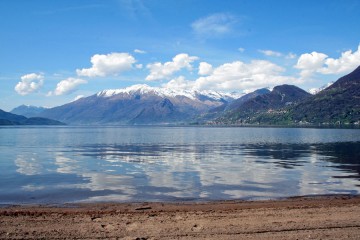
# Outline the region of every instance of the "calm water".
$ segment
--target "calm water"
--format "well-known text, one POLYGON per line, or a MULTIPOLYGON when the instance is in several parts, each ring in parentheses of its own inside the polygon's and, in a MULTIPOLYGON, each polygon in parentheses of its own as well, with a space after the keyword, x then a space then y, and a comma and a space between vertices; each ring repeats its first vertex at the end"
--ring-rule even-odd
POLYGON ((0 127, 0 204, 54 203, 112 201, 169 201, 239 199, 263 199, 303 195, 326 194, 360 194, 360 130, 351 129, 238 128, 174 127, 0 127))

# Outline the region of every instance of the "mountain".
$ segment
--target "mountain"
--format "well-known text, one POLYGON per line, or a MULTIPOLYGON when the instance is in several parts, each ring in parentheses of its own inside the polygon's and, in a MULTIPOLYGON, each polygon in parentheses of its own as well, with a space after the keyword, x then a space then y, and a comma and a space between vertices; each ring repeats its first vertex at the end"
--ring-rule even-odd
POLYGON ((10 111, 10 113, 11 113, 24 116, 27 117, 35 117, 39 115, 39 114, 45 110, 47 109, 43 107, 30 106, 28 105, 22 105, 20 106, 19 106, 10 111))
POLYGON ((356 123, 360 121, 360 66, 347 75, 342 77, 324 90, 293 107, 290 111, 290 116, 293 122, 321 123, 328 124, 356 123))
POLYGON ((222 123, 258 123, 259 121, 258 116, 264 113, 277 113, 280 109, 294 105, 297 103, 302 101, 311 96, 309 93, 295 86, 291 85, 281 85, 273 88, 272 92, 266 92, 265 90, 261 90, 260 93, 264 93, 253 97, 249 98, 240 104, 235 108, 231 109, 227 112, 225 112, 223 116, 215 120, 215 122, 222 123))
POLYGON ((214 123, 229 124, 262 124, 266 125, 271 124, 280 125, 317 124, 360 124, 360 66, 352 72, 342 77, 335 82, 324 89, 318 92, 313 96, 294 86, 286 85, 275 87, 271 93, 259 96, 244 103, 238 108, 232 111, 226 113, 221 117, 215 120, 214 123))
POLYGON ((246 102, 257 97, 263 95, 271 93, 269 92, 271 91, 267 88, 261 88, 263 89, 259 89, 245 95, 239 98, 228 104, 228 106, 224 109, 227 111, 235 110, 236 109, 240 107, 246 102))
POLYGON ((206 113, 199 117, 198 121, 201 122, 208 121, 219 117, 223 115, 224 113, 225 112, 234 110, 238 108, 243 104, 251 99, 261 95, 266 94, 270 92, 270 90, 266 88, 261 88, 263 89, 254 90, 256 91, 244 95, 233 101, 229 102, 227 102, 217 107, 211 109, 206 113))
POLYGON ((26 117, 19 115, 14 114, 7 112, 4 111, 0 109, 0 118, 3 122, 4 123, 6 122, 10 124, 3 124, 6 125, 18 125, 22 122, 24 122, 28 119, 26 117))
POLYGON ((40 116, 59 120, 67 123, 78 124, 159 124, 189 122, 196 116, 222 104, 232 101, 239 96, 233 93, 221 93, 214 91, 206 91, 174 90, 166 88, 158 88, 145 85, 135 85, 128 88, 102 91, 94 95, 57 107, 43 111, 40 116))
POLYGON ((37 117, 29 118, 19 115, 6 112, 0 109, 0 125, 64 125, 64 123, 50 119, 37 117))
POLYGON ((331 82, 327 83, 328 84, 322 86, 319 88, 313 88, 309 90, 309 94, 310 93, 314 95, 318 93, 332 85, 334 82, 331 82))
MULTIPOLYGON (((70 103, 50 109, 39 109, 39 118, 29 118, 0 111, 0 124, 49 124, 44 118, 49 118, 72 124, 163 124, 176 123, 207 122, 211 124, 274 124, 278 125, 301 124, 360 124, 360 65, 357 69, 328 86, 318 91, 313 95, 293 85, 283 85, 274 87, 272 91, 261 89, 242 96, 234 93, 223 93, 210 91, 170 90, 172 89, 150 87, 146 85, 136 85, 123 89, 105 90, 91 96, 82 98, 70 103)), ((22 106, 12 111, 26 111, 26 107, 22 106)))

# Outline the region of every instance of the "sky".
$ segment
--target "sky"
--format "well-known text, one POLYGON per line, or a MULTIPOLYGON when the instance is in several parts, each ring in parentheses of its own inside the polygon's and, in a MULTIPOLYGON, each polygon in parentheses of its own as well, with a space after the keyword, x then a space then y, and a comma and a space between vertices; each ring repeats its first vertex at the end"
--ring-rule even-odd
POLYGON ((296 85, 306 90, 320 87, 350 72, 360 65, 360 1, 356 0, 294 0, 290 1, 280 0, 273 1, 263 0, 67 0, 58 1, 38 0, 0 0, 0 109, 8 111, 22 104, 28 105, 52 107, 68 103, 80 97, 92 95, 102 90, 123 88, 137 84, 145 84, 155 87, 167 87, 175 89, 212 90, 227 92, 249 92, 260 88, 286 84, 296 85))

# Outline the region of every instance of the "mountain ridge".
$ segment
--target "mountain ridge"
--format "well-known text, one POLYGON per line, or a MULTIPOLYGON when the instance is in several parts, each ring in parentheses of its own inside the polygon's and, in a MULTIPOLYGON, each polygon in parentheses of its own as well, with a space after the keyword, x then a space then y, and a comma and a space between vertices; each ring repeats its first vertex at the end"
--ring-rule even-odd
POLYGON ((346 124, 358 122, 360 121, 360 65, 352 72, 340 78, 331 85, 312 97, 296 106, 290 110, 290 116, 294 122, 319 123, 324 123, 337 124, 346 123, 346 124))
MULTIPOLYGON (((264 95, 251 100, 243 104, 241 108, 229 113, 224 113, 223 116, 215 120, 215 124, 246 124, 269 125, 304 125, 315 124, 328 125, 351 124, 360 124, 360 65, 352 72, 342 77, 326 88, 314 95, 310 95, 299 92, 305 97, 294 102, 289 102, 284 105, 280 104, 269 107, 269 99, 263 99, 271 95, 264 95)), ((277 100, 280 100, 278 95, 277 100)))
POLYGON ((4 111, 0 109, 0 125, 64 125, 64 123, 54 120, 46 118, 36 117, 27 118, 27 117, 20 115, 19 115, 4 111))
POLYGON ((210 98, 219 100, 222 99, 236 99, 242 96, 244 94, 235 93, 237 92, 228 93, 210 90, 193 90, 173 89, 162 87, 151 87, 145 84, 137 84, 129 87, 118 89, 113 89, 103 90, 95 94, 100 97, 111 97, 115 95, 122 94, 127 94, 131 95, 135 93, 146 94, 151 92, 159 96, 164 97, 170 97, 183 96, 187 97, 191 99, 196 99, 200 95, 206 96, 210 98))
POLYGON ((340 78, 329 86, 313 95, 296 86, 286 84, 274 87, 271 91, 267 89, 259 89, 249 94, 227 93, 212 91, 181 90, 151 87, 144 84, 140 84, 121 89, 114 89, 104 90, 97 93, 57 107, 43 110, 38 116, 54 119, 72 124, 180 124, 198 123, 203 124, 263 124, 267 125, 332 124, 360 124, 360 66, 352 72, 340 78))
POLYGON ((226 112, 222 116, 214 121, 218 123, 221 122, 230 124, 239 123, 243 124, 246 123, 254 123, 258 121, 255 119, 256 115, 266 112, 276 111, 284 107, 292 105, 312 95, 297 86, 284 84, 284 85, 275 86, 272 91, 251 98, 244 102, 236 108, 226 112))
POLYGON ((51 118, 68 123, 75 124, 161 124, 184 123, 191 122, 194 117, 212 108, 234 100, 240 94, 232 93, 222 93, 214 91, 178 90, 173 90, 166 88, 157 88, 148 86, 149 85, 134 85, 129 88, 104 90, 92 95, 67 104, 43 111, 39 116, 51 118))
POLYGON ((10 113, 11 113, 24 116, 29 118, 31 117, 35 117, 39 115, 42 112, 48 108, 43 107, 39 107, 35 106, 25 105, 23 104, 11 110, 10 113))

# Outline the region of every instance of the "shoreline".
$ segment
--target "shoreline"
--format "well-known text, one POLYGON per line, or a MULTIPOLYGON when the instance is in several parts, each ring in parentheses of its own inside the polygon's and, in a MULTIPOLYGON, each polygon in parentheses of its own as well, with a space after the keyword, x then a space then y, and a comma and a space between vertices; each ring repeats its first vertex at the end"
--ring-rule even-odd
POLYGON ((206 128, 289 128, 312 129, 360 129, 360 124, 314 124, 193 124, 189 123, 185 124, 167 124, 162 124, 76 124, 54 125, 0 125, 0 127, 7 128, 22 128, 20 127, 29 128, 52 128, 67 127, 71 128, 78 127, 85 127, 83 128, 94 127, 100 128, 102 127, 106 128, 117 127, 121 128, 128 127, 166 127, 180 127, 189 128, 193 127, 206 128))
POLYGON ((199 202, 164 202, 120 203, 81 203, 54 206, 44 205, 9 206, 0 208, 0 239, 31 238, 93 239, 97 238, 130 239, 251 239, 294 239, 298 238, 355 239, 360 239, 360 195, 325 195, 323 196, 309 196, 293 197, 275 200, 266 200, 246 201, 238 200, 199 202))
POLYGON ((0 211, 6 209, 13 209, 17 208, 22 209, 76 209, 93 208, 99 206, 105 207, 108 206, 114 206, 118 207, 127 206, 148 205, 177 206, 187 206, 210 205, 233 204, 249 204, 254 205, 267 203, 271 202, 273 203, 292 202, 298 200, 302 201, 307 200, 311 201, 315 200, 358 199, 358 197, 360 202, 360 194, 322 194, 318 195, 303 195, 283 197, 265 198, 234 199, 220 200, 222 199, 206 200, 186 200, 142 201, 108 201, 80 202, 50 203, 6 203, 0 204, 0 211))

